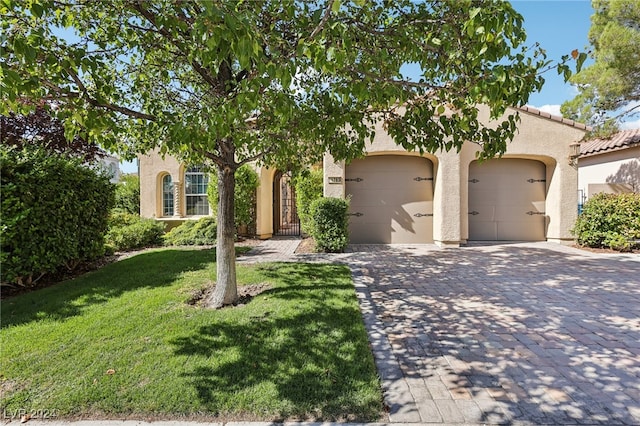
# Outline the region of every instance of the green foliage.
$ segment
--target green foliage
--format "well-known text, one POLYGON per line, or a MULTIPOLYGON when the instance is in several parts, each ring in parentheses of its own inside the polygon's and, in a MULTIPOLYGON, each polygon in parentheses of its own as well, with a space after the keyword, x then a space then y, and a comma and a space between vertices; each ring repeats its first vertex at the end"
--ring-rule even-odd
POLYGON ((123 251, 153 246, 162 244, 162 237, 164 233, 165 224, 154 219, 146 218, 141 218, 138 214, 134 214, 122 211, 113 210, 109 219, 109 228, 105 239, 109 249, 116 251, 123 251))
MULTIPOLYGON (((255 208, 256 200, 256 191, 259 185, 259 176, 250 165, 246 164, 237 169, 235 173, 235 181, 234 202, 235 222, 236 228, 243 225, 248 226, 255 224, 256 216, 255 208)), ((210 176, 209 185, 207 191, 208 198, 213 212, 217 212, 218 188, 218 181, 216 173, 210 176)))
POLYGON ((592 23, 589 34, 589 39, 593 49, 592 56, 595 62, 573 76, 570 81, 578 87, 579 93, 573 100, 564 103, 561 110, 565 116, 599 127, 604 127, 598 134, 609 134, 617 130, 616 121, 621 110, 632 111, 636 108, 636 104, 640 99, 640 31, 640 3, 636 0, 593 0, 592 4, 595 12, 591 19, 592 23))
POLYGON ((115 209, 124 212, 132 214, 139 214, 140 208, 140 178, 136 175, 123 175, 120 180, 120 182, 116 185, 115 200, 115 209))
POLYGON ((607 247, 620 251, 628 251, 639 244, 637 242, 640 238, 640 194, 607 194, 602 193, 592 196, 585 204, 582 213, 579 217, 572 231, 576 235, 578 244, 590 247, 607 247))
MULTIPOLYGON (((411 151, 459 150, 466 141, 475 141, 480 148, 479 157, 488 158, 503 152, 517 131, 518 113, 506 108, 526 104, 531 93, 540 89, 544 82, 541 72, 553 67, 540 46, 527 47, 523 19, 508 2, 462 0, 431 2, 408 0, 380 1, 185 1, 69 0, 64 2, 14 1, 0 3, 3 59, 0 63, 2 101, 0 114, 10 111, 28 114, 42 98, 56 102, 45 106, 65 123, 68 137, 85 130, 90 136, 100 136, 101 145, 125 158, 157 148, 161 154, 170 153, 191 164, 214 163, 219 169, 233 171, 240 165, 255 160, 284 169, 290 164, 317 164, 328 151, 336 160, 348 160, 362 155, 380 120, 396 143, 411 151), (401 70, 406 63, 415 63, 421 70, 418 81, 406 81, 401 70), (488 127, 479 115, 478 104, 486 105, 493 120, 488 127), (73 36, 67 40, 59 36, 60 29, 73 36)), ((234 262, 220 261, 218 287, 232 286, 234 262)), ((219 235, 229 243, 234 234, 232 220, 222 222, 219 235)), ((222 209, 231 216, 231 197, 221 197, 222 209)), ((218 259, 232 259, 228 243, 218 259)), ((566 76, 569 68, 563 62, 557 69, 566 76)), ((229 181, 234 174, 223 174, 229 181)))
POLYGON ((311 235, 315 240, 317 250, 327 252, 342 252, 348 243, 348 213, 349 203, 347 199, 327 197, 317 199, 311 203, 310 212, 312 222, 311 231, 311 235))
POLYGON ((195 418, 213 423, 226 419, 251 419, 270 423, 290 419, 312 419, 326 421, 376 422, 385 417, 379 381, 348 267, 342 265, 289 263, 251 267, 238 265, 239 285, 270 285, 271 289, 238 309, 211 310, 185 304, 191 295, 200 293, 216 268, 213 250, 161 249, 130 257, 78 278, 42 290, 0 301, 2 316, 0 340, 3 389, 2 408, 6 413, 33 412, 52 406, 60 418, 96 417, 120 418, 134 416, 151 420, 195 418), (104 373, 109 369, 115 369, 113 376, 104 373))
POLYGON ((211 216, 207 216, 196 220, 188 220, 173 229, 164 235, 164 244, 170 246, 193 245, 212 245, 216 244, 216 235, 217 229, 215 217, 211 216))
POLYGON ((81 165, 80 161, 50 154, 42 148, 25 147, 21 150, 0 146, 2 238, 0 256, 2 267, 2 282, 24 286, 31 286, 43 275, 65 267, 72 271, 81 261, 92 260, 104 254, 104 238, 107 228, 108 213, 114 201, 114 190, 109 178, 81 165))
POLYGON ((323 174, 322 170, 316 169, 304 170, 297 175, 294 179, 296 198, 297 211, 300 221, 302 231, 311 235, 312 218, 311 220, 311 203, 317 199, 322 197, 323 193, 323 174))

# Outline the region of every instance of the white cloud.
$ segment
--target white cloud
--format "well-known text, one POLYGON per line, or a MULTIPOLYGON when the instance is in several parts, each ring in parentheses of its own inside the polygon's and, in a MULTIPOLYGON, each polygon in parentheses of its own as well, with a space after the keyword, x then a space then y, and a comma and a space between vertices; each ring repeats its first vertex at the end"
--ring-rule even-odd
POLYGON ((560 111, 560 104, 554 104, 550 105, 549 104, 539 107, 534 107, 541 111, 549 113, 549 114, 562 117, 562 115, 560 111))
POLYGON ((621 129, 625 130, 632 129, 636 129, 640 128, 640 119, 636 119, 638 120, 622 122, 620 125, 621 129))

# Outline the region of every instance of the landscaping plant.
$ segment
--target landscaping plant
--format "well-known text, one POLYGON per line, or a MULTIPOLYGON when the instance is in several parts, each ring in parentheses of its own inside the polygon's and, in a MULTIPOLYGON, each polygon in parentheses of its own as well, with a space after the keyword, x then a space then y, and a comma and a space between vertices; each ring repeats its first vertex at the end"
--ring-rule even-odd
POLYGON ((640 194, 636 193, 620 194, 610 194, 600 193, 592 196, 585 204, 582 211, 572 231, 576 238, 578 244, 589 247, 601 248, 605 247, 620 251, 628 251, 640 246, 640 194))
POLYGON ((321 169, 313 169, 309 170, 304 170, 300 172, 295 176, 294 180, 296 195, 296 201, 297 211, 302 231, 310 235, 312 234, 312 228, 311 205, 313 201, 322 197, 323 193, 323 173, 321 169))
POLYGON ((212 215, 195 220, 187 220, 164 235, 164 244, 170 246, 197 245, 216 245, 217 226, 215 218, 212 215))
POLYGON ((124 251, 160 245, 162 244, 165 225, 163 222, 148 218, 142 218, 137 214, 119 211, 115 208, 111 214, 109 220, 109 228, 105 238, 107 247, 111 251, 124 251))
MULTIPOLYGON (((234 192, 234 209, 236 230, 243 228, 249 228, 255 224, 255 218, 256 192, 259 185, 259 176, 249 164, 245 164, 237 169, 235 173, 236 182, 234 192)), ((211 174, 207 191, 207 195, 213 212, 217 212, 218 206, 217 201, 219 197, 218 190, 218 180, 216 174, 211 174)))
POLYGON ((326 198, 320 198, 312 202, 310 212, 312 224, 311 228, 313 237, 315 241, 317 250, 327 252, 342 252, 348 243, 348 213, 349 203, 346 199, 328 197, 326 198))
POLYGON ((27 287, 32 286, 44 275, 61 269, 74 270, 80 263, 98 258, 104 253, 104 237, 107 231, 108 216, 114 200, 114 189, 108 177, 82 165, 81 160, 53 154, 43 148, 26 146, 14 149, 3 144, 0 148, 0 167, 2 192, 1 213, 2 220, 0 262, 2 266, 2 283, 27 287))

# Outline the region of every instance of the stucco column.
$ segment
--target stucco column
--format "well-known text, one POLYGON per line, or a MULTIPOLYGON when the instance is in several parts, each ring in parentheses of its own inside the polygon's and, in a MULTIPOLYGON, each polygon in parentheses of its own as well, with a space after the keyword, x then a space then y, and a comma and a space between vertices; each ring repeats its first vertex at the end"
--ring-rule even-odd
POLYGON ((183 217, 184 215, 182 209, 181 197, 183 184, 179 181, 175 181, 173 185, 174 195, 174 217, 183 217))
POLYGON ((324 155, 323 166, 323 176, 324 180, 323 185, 323 193, 324 197, 345 198, 345 161, 335 161, 331 154, 328 153, 324 155))
POLYGON ((570 231, 574 225, 577 218, 578 195, 577 188, 578 170, 566 161, 557 161, 554 167, 547 165, 547 178, 548 186, 545 210, 547 218, 547 241, 569 245, 574 243, 574 237, 570 231))
POLYGON ((435 166, 434 175, 433 228, 434 243, 440 246, 447 247, 459 247, 462 242, 461 233, 461 222, 462 218, 461 209, 461 156, 453 150, 449 152, 441 152, 437 154, 438 162, 435 166))
POLYGON ((271 170, 263 166, 259 171, 259 186, 257 190, 256 205, 256 233, 258 238, 265 239, 270 238, 273 233, 273 177, 276 170, 271 170))

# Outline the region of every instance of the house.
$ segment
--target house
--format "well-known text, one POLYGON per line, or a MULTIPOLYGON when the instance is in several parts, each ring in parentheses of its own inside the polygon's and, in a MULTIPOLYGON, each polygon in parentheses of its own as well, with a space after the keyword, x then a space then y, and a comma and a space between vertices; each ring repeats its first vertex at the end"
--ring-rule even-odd
POLYGON ((595 138, 582 143, 580 147, 578 178, 578 186, 581 204, 593 194, 603 192, 607 193, 640 192, 640 128, 618 132, 608 139, 600 138, 595 138))
MULTIPOLYGON (((528 107, 519 108, 521 120, 517 134, 502 158, 480 162, 475 159, 479 146, 467 142, 459 153, 455 151, 421 155, 417 152, 408 152, 394 143, 380 123, 364 157, 347 163, 334 160, 328 153, 323 160, 324 196, 350 197, 350 238, 352 243, 435 243, 442 246, 459 246, 471 241, 551 241, 568 244, 574 240, 570 232, 577 215, 577 171, 574 150, 586 131, 587 126, 528 107)), ((170 156, 163 160, 155 152, 140 157, 141 199, 141 215, 169 222, 175 222, 210 214, 206 200, 206 174, 196 167, 186 167, 170 156)), ((258 170, 260 185, 258 189, 256 234, 262 239, 277 235, 300 233, 295 208, 295 192, 286 171, 263 167, 258 170)), ((488 123, 488 110, 480 108, 481 117, 488 123)))

